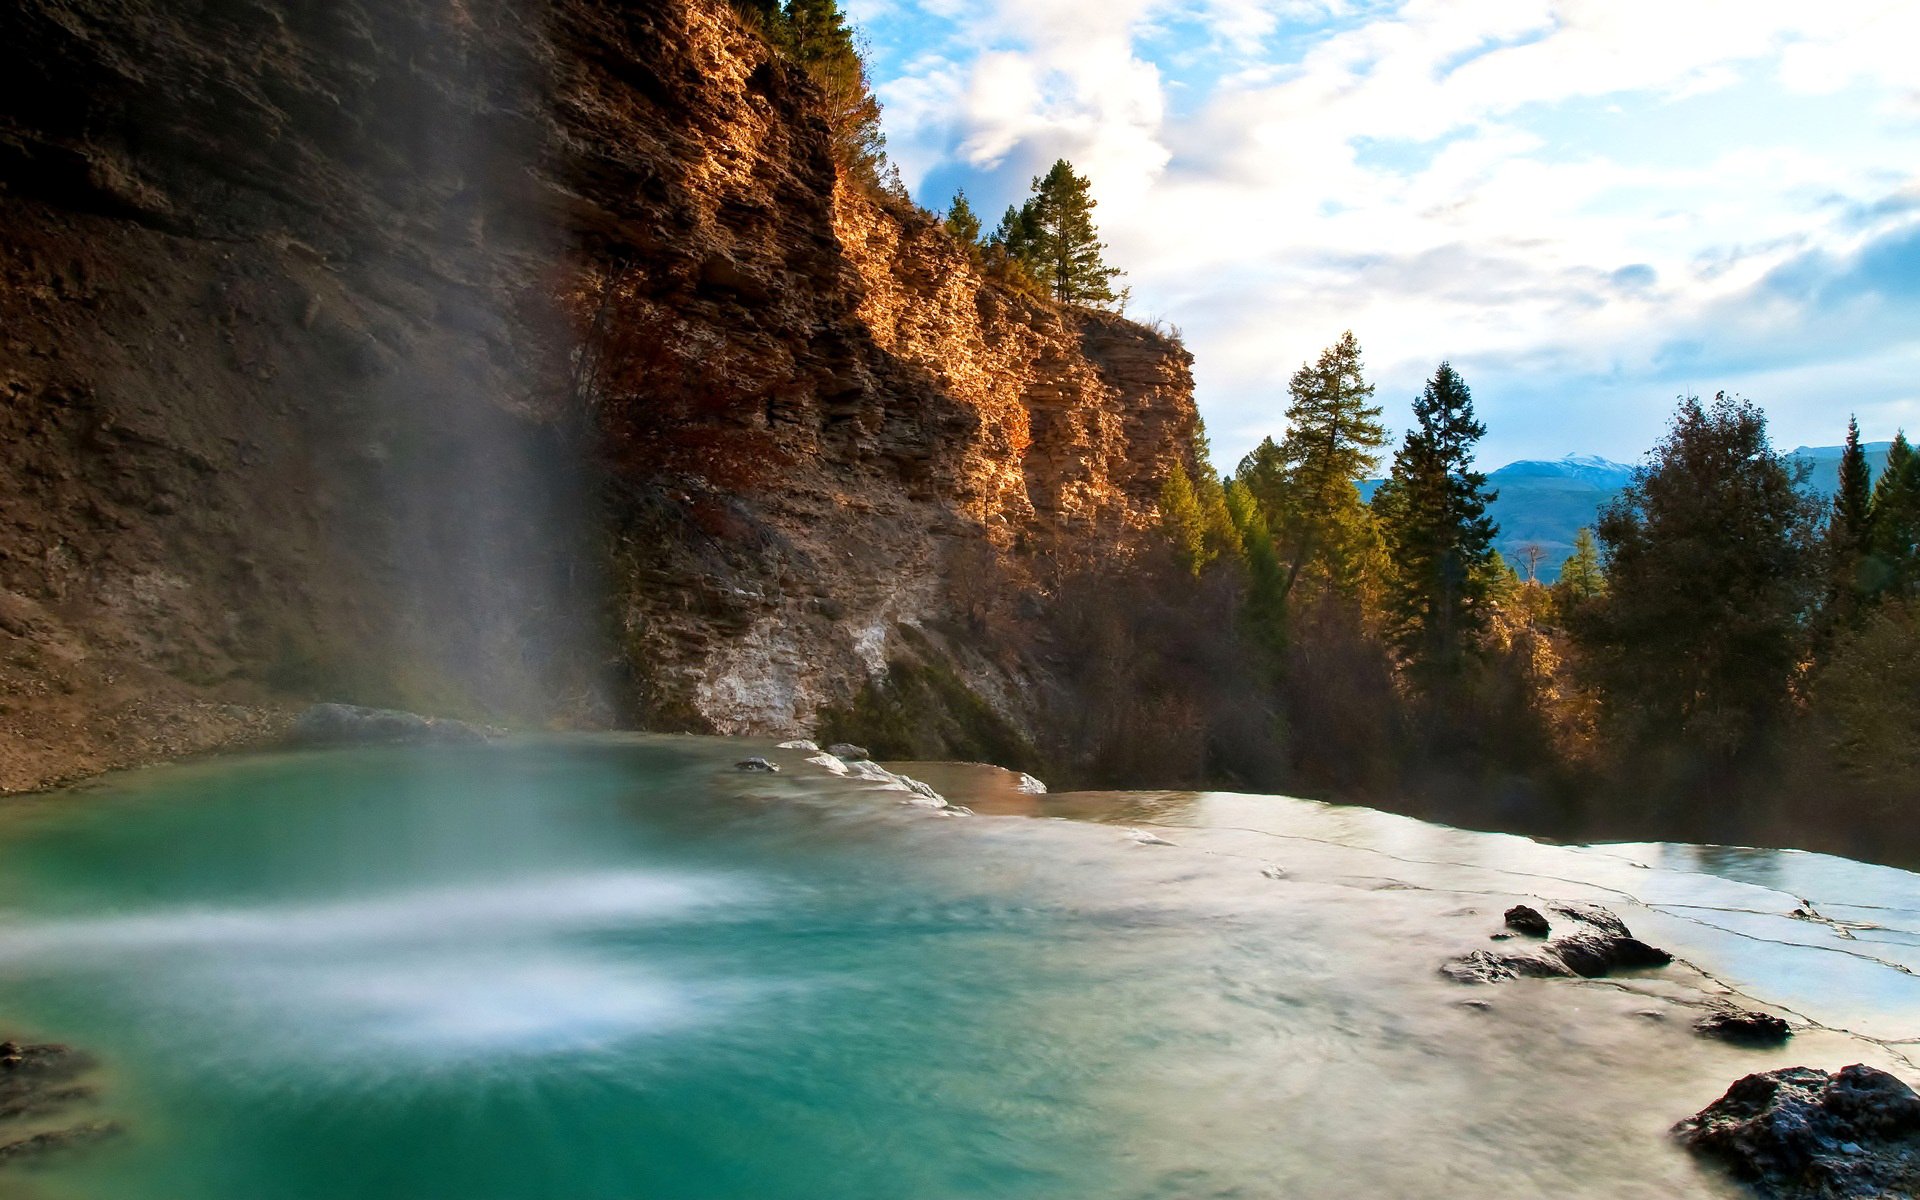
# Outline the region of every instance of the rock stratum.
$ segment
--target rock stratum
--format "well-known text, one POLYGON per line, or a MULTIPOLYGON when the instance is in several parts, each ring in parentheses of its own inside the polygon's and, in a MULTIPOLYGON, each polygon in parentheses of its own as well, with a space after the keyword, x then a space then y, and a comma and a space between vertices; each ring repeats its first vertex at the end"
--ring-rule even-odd
POLYGON ((719 0, 387 0, 306 5, 287 0, 21 0, 0 17, 0 789, 14 790, 274 732, 313 699, 522 724, 615 725, 788 735, 808 732, 895 669, 925 670, 980 723, 1042 741, 1053 696, 1043 657, 985 632, 1030 620, 1051 579, 1089 558, 1124 554, 1196 427, 1187 354, 1174 342, 1115 316, 1036 302, 987 278, 924 212, 850 185, 836 170, 814 88, 719 0))

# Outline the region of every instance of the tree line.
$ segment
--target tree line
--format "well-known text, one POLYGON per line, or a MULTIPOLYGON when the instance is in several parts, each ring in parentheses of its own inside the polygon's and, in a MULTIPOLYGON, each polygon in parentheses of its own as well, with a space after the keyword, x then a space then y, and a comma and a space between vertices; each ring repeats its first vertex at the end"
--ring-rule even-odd
POLYGON ((1424 795, 1448 816, 1586 835, 1817 838, 1881 835, 1920 795, 1920 457, 1902 435, 1876 472, 1851 425, 1837 494, 1827 503, 1807 488, 1807 468, 1773 449, 1761 407, 1735 396, 1680 400, 1666 435, 1577 543, 1552 588, 1521 578, 1494 548, 1493 493, 1473 457, 1484 432, 1465 379, 1443 361, 1414 400, 1412 425, 1392 454, 1357 341, 1350 332, 1291 377, 1283 437, 1265 439, 1224 478, 1210 464, 1204 437, 1164 482, 1160 506, 1171 593, 1231 595, 1232 638, 1255 667, 1236 674, 1241 744, 1209 743, 1210 768, 1231 783, 1246 761, 1246 730, 1257 727, 1274 748, 1262 761, 1297 787, 1356 792, 1380 802, 1424 795), (1358 484, 1387 472, 1369 502, 1358 484))

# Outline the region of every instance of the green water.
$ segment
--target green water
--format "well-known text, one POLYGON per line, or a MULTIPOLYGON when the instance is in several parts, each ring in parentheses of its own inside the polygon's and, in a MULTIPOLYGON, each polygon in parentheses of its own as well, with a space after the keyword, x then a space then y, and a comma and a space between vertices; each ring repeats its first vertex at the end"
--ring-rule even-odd
MULTIPOLYGON (((0 819, 0 1026, 85 1047, 102 1061, 99 1112, 128 1128, 118 1143, 0 1174, 0 1194, 48 1200, 640 1200, 1358 1196, 1730 1196, 1660 1134, 1767 1057, 1700 1042, 1684 1030, 1695 975, 1626 989, 1531 982, 1485 993, 1479 1009, 1433 971, 1445 955, 1483 942, 1508 896, 1608 897, 1616 876, 1655 877, 1697 900, 1759 895, 1754 885, 1291 800, 1184 796, 1024 799, 1031 815, 951 817, 899 804, 900 795, 783 757, 780 777, 740 776, 729 767, 749 747, 712 740, 633 738, 269 757, 169 768, 18 806, 0 819), (1053 820, 1050 810, 1153 826, 1175 846, 1141 846, 1112 824, 1053 820)), ((1791 1057, 1872 1060, 1888 1048, 1814 1030, 1791 1057)), ((1710 928, 1650 907, 1632 918, 1713 958, 1710 928)), ((1871 1014, 1898 1026, 1920 999, 1890 982, 1871 1014)))

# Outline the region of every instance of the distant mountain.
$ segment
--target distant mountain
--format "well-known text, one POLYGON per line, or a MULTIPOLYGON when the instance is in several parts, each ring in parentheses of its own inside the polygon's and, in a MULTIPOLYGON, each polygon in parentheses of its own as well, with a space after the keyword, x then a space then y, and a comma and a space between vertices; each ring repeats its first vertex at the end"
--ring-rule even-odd
MULTIPOLYGON (((1558 460, 1518 460, 1489 473, 1489 485, 1500 493, 1490 510, 1500 529, 1496 546, 1509 563, 1524 575, 1530 548, 1539 548, 1538 578, 1543 582, 1554 582, 1564 561, 1572 553, 1574 537, 1581 527, 1594 525, 1599 509, 1630 482, 1634 467, 1595 456, 1572 454, 1558 460)), ((1808 487, 1822 496, 1831 496, 1837 486, 1838 468, 1844 447, 1799 447, 1790 455, 1812 466, 1808 487)), ((1869 462, 1878 469, 1891 442, 1867 444, 1869 462)), ((1382 481, 1372 479, 1359 484, 1363 497, 1370 500, 1382 481)))
MULTIPOLYGON (((1839 465, 1845 446, 1809 447, 1802 446, 1793 451, 1792 456, 1810 464, 1812 468, 1808 486, 1828 498, 1837 490, 1839 465)), ((1863 449, 1876 478, 1885 463, 1885 457, 1892 444, 1888 441, 1863 444, 1863 449)))

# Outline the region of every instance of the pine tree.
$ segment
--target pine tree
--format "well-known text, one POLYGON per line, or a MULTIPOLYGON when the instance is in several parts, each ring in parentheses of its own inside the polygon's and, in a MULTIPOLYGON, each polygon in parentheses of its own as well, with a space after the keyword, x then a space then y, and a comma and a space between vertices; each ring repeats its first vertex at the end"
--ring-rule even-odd
POLYGON ((1871 570, 1867 562, 1872 512, 1872 472, 1861 444, 1857 418, 1850 417, 1846 444, 1839 467, 1838 480, 1826 531, 1829 578, 1826 611, 1823 618, 1829 630, 1835 625, 1849 621, 1856 614, 1871 570))
POLYGON ((1630 745, 1655 746, 1675 740, 1701 762, 1726 767, 1754 746, 1786 708, 1790 682, 1805 653, 1810 613, 1822 572, 1819 539, 1821 505, 1801 491, 1807 472, 1774 451, 1759 407, 1723 393, 1708 407, 1691 397, 1683 400, 1668 435, 1623 493, 1603 509, 1597 531, 1608 561, 1607 590, 1577 613, 1571 625, 1608 717, 1630 745))
POLYGON ((1283 591, 1285 575, 1274 548, 1268 519, 1246 484, 1239 477, 1227 483, 1224 490, 1224 503, 1242 542, 1242 555, 1247 571, 1245 618, 1259 643, 1271 649, 1277 649, 1284 644, 1285 632, 1283 591))
POLYGON ((1162 526, 1182 564, 1195 576, 1200 575, 1212 557, 1207 545, 1205 516, 1188 473, 1183 466, 1176 463, 1162 486, 1159 505, 1162 526))
POLYGON ((1090 182, 1063 159, 1056 162, 1046 175, 1033 180, 1034 194, 1018 215, 1015 234, 1007 239, 1008 250, 1028 264, 1058 302, 1091 305, 1112 304, 1119 299, 1111 284, 1122 272, 1106 265, 1091 211, 1098 205, 1091 195, 1090 182))
POLYGON ((1847 439, 1839 469, 1838 486, 1834 497, 1831 527, 1836 543, 1857 550, 1863 548, 1867 537, 1872 499, 1871 472, 1862 445, 1857 418, 1850 417, 1847 439))
POLYGON ((1017 291, 1043 298, 1050 293, 1036 276, 1033 266, 1037 233, 1031 226, 1029 210, 1009 206, 992 235, 988 237, 983 247, 982 258, 989 271, 1017 291))
POLYGON ((881 107, 873 94, 859 43, 837 0, 786 0, 782 39, 791 57, 803 67, 822 93, 835 156, 851 177, 877 190, 887 188, 893 177, 886 159, 884 134, 881 127, 881 107))
POLYGON ((1561 568, 1559 577, 1553 588, 1556 601, 1562 613, 1570 613, 1578 606, 1599 597, 1605 590, 1606 584, 1604 571, 1591 529, 1583 526, 1576 534, 1573 554, 1566 559, 1561 568))
POLYGON ((1388 634, 1408 661, 1428 674, 1456 671, 1471 635, 1485 626, 1496 527, 1486 511, 1495 494, 1486 491, 1486 475, 1472 469, 1473 448, 1486 429, 1475 417, 1469 388, 1448 363, 1443 362, 1414 404, 1415 423, 1394 458, 1391 477, 1376 496, 1375 511, 1380 515, 1390 564, 1387 592, 1388 634))
POLYGON ((970 205, 964 189, 956 192, 945 221, 945 229, 960 245, 970 250, 975 250, 980 239, 983 224, 970 205))
POLYGON ((1869 513, 1867 543, 1868 553, 1862 569, 1869 595, 1910 596, 1920 589, 1920 453, 1916 453, 1901 430, 1897 435, 1887 455, 1886 465, 1874 487, 1869 513))
POLYGON ((1264 504, 1263 487, 1276 491, 1270 511, 1278 545, 1289 567, 1282 594, 1290 597, 1303 572, 1313 569, 1333 589, 1351 594, 1361 578, 1360 567, 1379 535, 1355 485, 1376 470, 1386 437, 1379 406, 1371 402, 1375 387, 1364 378, 1360 347, 1350 330, 1314 362, 1302 366, 1291 379, 1286 434, 1272 456, 1278 461, 1263 465, 1259 450, 1251 457, 1257 478, 1269 465, 1278 467, 1278 483, 1256 478, 1249 485, 1264 504))

